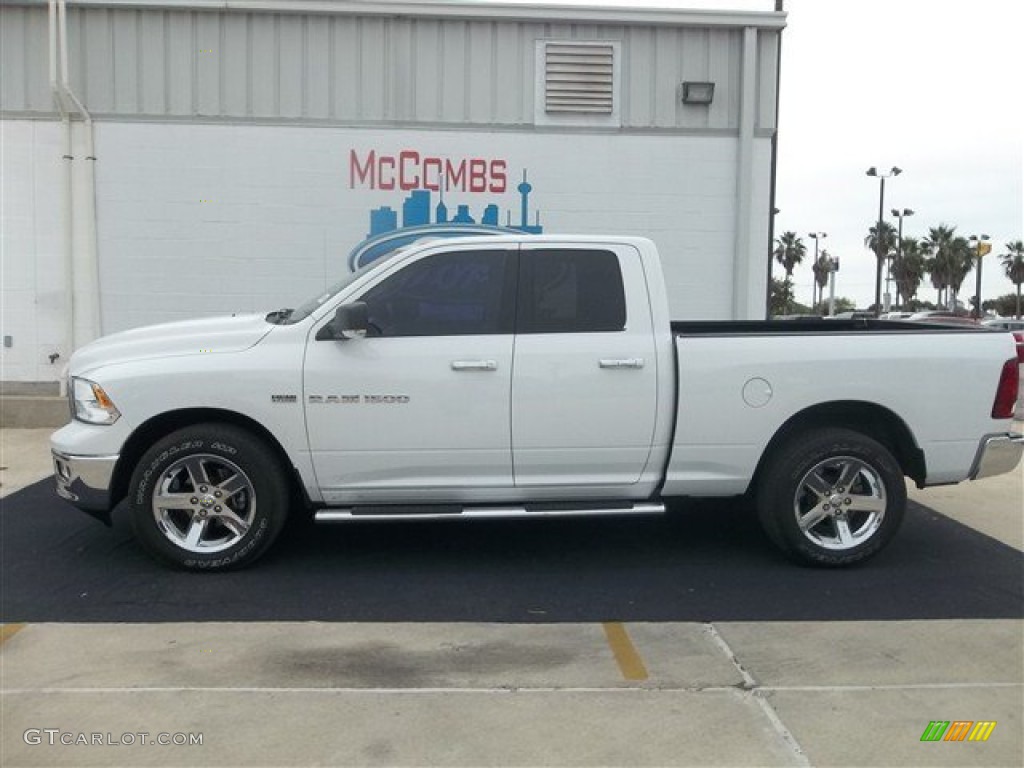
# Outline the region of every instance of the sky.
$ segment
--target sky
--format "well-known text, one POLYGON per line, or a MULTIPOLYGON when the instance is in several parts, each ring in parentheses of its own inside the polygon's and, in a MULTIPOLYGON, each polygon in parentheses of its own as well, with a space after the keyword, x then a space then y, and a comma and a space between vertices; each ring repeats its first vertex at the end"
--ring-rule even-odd
MULTIPOLYGON (((808 247, 808 259, 793 273, 796 301, 810 304, 814 242, 807 233, 826 232, 822 246, 841 261, 835 291, 866 307, 874 301, 875 259, 862 242, 878 216, 879 181, 864 174, 869 167, 900 167, 904 173, 886 182, 885 219, 891 223, 891 208, 915 210, 904 222, 904 237, 923 237, 932 226, 955 225, 957 235, 989 234, 994 246, 983 267, 983 299, 1015 291, 996 259, 1010 240, 1024 239, 1024 58, 1020 41, 1024 22, 1024 2, 1017 0, 783 0, 788 17, 782 45, 776 233, 795 231, 808 247)), ((600 2, 557 1, 552 4, 774 10, 774 0, 659 0, 600 2)), ((974 294, 975 272, 963 282, 961 300, 974 294)), ((917 297, 934 302, 935 292, 926 278, 917 297)))
MULTIPOLYGON (((900 167, 904 173, 886 182, 886 220, 891 208, 911 208, 916 214, 904 219, 904 236, 920 237, 939 224, 955 225, 958 235, 989 234, 994 249, 983 265, 983 299, 1015 290, 994 257, 1006 252, 1006 241, 1024 238, 1024 63, 1019 37, 1024 26, 1024 4, 1014 0, 973 0, 967 4, 938 0, 787 0, 788 22, 783 37, 776 231, 796 231, 814 251, 809 231, 828 232, 822 243, 842 262, 835 290, 866 307, 874 298, 874 256, 862 245, 868 229, 878 218, 879 180, 865 176, 866 169, 900 167)), ((797 299, 809 304, 812 281, 809 262, 794 274, 797 299)), ((918 297, 935 302, 935 292, 926 280, 918 297)), ((974 295, 974 272, 965 281, 961 294, 974 295)))

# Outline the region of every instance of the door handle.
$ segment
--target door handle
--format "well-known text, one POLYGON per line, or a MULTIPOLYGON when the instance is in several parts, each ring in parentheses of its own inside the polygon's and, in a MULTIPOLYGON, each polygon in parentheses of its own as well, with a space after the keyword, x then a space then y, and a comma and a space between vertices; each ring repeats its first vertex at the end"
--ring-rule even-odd
POLYGON ((643 369, 645 362, 643 358, 628 358, 624 359, 600 359, 599 364, 600 368, 605 369, 643 369))
POLYGON ((491 360, 458 360, 451 363, 452 370, 459 372, 471 372, 475 371, 492 372, 498 370, 498 366, 497 361, 491 360))

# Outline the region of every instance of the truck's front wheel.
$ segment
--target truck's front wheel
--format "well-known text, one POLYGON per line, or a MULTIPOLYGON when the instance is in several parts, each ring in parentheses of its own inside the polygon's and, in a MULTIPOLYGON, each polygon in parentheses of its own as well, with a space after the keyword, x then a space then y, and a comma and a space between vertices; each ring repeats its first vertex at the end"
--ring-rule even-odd
POLYGON ((288 490, 276 457, 261 441, 235 426, 223 424, 204 424, 178 430, 157 442, 141 459, 132 478, 129 499, 133 528, 138 539, 151 554, 174 565, 194 570, 221 570, 247 565, 262 555, 281 531, 288 511, 288 490))
POLYGON ((902 471, 890 452, 878 442, 860 433, 845 429, 824 429, 802 435, 783 446, 762 474, 758 487, 758 512, 766 533, 787 554, 804 563, 827 566, 843 566, 863 561, 880 551, 895 535, 902 521, 906 504, 906 491, 902 471))

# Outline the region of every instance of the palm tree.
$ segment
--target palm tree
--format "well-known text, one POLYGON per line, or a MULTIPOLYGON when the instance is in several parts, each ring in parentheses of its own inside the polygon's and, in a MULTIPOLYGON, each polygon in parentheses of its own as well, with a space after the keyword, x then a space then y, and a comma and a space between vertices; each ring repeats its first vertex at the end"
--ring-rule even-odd
POLYGON ((814 277, 814 283, 812 287, 816 291, 812 293, 812 308, 823 301, 823 292, 828 283, 830 272, 830 257, 827 251, 823 250, 817 260, 812 266, 812 270, 814 277))
POLYGON ((929 276, 930 282, 932 286, 936 291, 936 307, 942 308, 946 306, 943 300, 944 296, 944 292, 948 284, 935 257, 927 257, 924 262, 924 267, 929 276))
POLYGON ((944 291, 948 300, 948 293, 952 286, 958 272, 958 261, 955 228, 942 224, 938 226, 930 228, 927 236, 923 241, 921 245, 927 255, 926 268, 930 274, 932 284, 938 291, 937 305, 943 306, 944 291))
POLYGON ((955 237, 952 243, 952 254, 950 258, 951 274, 950 286, 952 290, 952 302, 955 310, 957 304, 957 298, 964 280, 974 267, 974 253, 967 239, 962 237, 955 237))
POLYGON ((1018 240, 1006 243, 1006 248, 1008 252, 999 256, 1006 275, 1016 288, 1016 317, 1021 319, 1021 287, 1024 282, 1024 241, 1018 240))
MULTIPOLYGON (((881 279, 886 261, 892 256, 898 245, 898 234, 896 228, 887 222, 880 222, 881 228, 880 233, 878 223, 868 229, 869 234, 864 241, 865 245, 875 254, 877 260, 876 269, 876 286, 881 285, 881 279)), ((881 310, 880 306, 875 310, 881 310)))
POLYGON ((882 236, 880 241, 878 235, 878 223, 870 227, 868 236, 864 240, 865 246, 869 248, 880 259, 884 258, 897 249, 898 243, 898 234, 896 228, 892 225, 886 222, 882 222, 882 236))
POLYGON ((788 314, 792 292, 791 285, 791 276, 794 268, 802 262, 806 252, 806 246, 795 232, 789 231, 782 234, 776 241, 776 247, 774 254, 776 261, 784 268, 786 275, 785 283, 786 313, 788 314))
POLYGON ((893 275, 898 285, 900 294, 903 298, 904 304, 908 304, 915 296, 925 274, 925 259, 921 244, 916 238, 904 238, 902 242, 902 255, 895 264, 893 270, 893 275))

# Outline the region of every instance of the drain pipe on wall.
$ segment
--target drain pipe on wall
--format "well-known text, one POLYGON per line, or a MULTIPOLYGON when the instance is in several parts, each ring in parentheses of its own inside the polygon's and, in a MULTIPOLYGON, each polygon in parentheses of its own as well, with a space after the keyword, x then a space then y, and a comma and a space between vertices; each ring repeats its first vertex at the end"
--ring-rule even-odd
POLYGON ((50 82, 54 100, 64 126, 63 181, 61 199, 62 239, 65 275, 65 365, 61 375, 62 391, 66 385, 66 368, 74 349, 100 335, 99 290, 96 231, 95 158, 94 126, 91 115, 71 89, 68 64, 68 44, 65 0, 49 0, 50 82), (79 188, 85 193, 76 195, 75 176, 73 172, 74 152, 74 136, 71 111, 72 107, 83 120, 86 163, 79 188), (77 198, 83 198, 80 205, 75 205, 77 198), (80 225, 77 239, 76 224, 80 225))
POLYGON ((65 358, 59 381, 62 395, 66 395, 67 379, 67 363, 74 349, 74 292, 72 198, 72 160, 72 133, 69 113, 64 102, 64 96, 58 76, 58 17, 56 0, 49 0, 49 12, 50 84, 54 102, 63 125, 64 133, 64 152, 62 156, 63 178, 60 200, 61 242, 63 257, 65 283, 64 290, 65 320, 64 325, 65 346, 63 350, 65 358))
POLYGON ((78 208, 81 214, 81 227, 78 241, 81 245, 81 257, 75 260, 76 272, 74 305, 78 315, 76 326, 79 332, 78 341, 84 344, 101 335, 97 234, 95 167, 95 133, 93 120, 89 112, 71 89, 68 67, 68 46, 66 0, 58 0, 62 90, 82 118, 85 131, 85 163, 82 176, 83 182, 78 187, 83 191, 75 198, 81 198, 81 204, 78 208))

